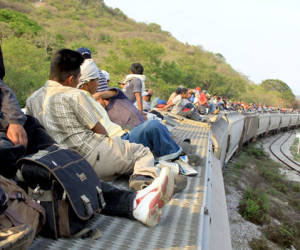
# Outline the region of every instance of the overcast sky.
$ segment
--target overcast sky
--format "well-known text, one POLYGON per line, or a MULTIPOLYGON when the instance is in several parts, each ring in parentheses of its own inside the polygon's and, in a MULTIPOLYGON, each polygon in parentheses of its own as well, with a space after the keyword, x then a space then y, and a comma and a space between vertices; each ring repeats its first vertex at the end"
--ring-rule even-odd
POLYGON ((104 0, 108 6, 121 9, 127 16, 139 22, 149 23, 154 22, 160 25, 162 29, 168 31, 181 42, 186 42, 193 45, 200 45, 206 50, 215 53, 221 53, 233 68, 247 76, 257 84, 266 79, 279 79, 287 83, 296 95, 300 95, 300 0, 150 0, 104 0))

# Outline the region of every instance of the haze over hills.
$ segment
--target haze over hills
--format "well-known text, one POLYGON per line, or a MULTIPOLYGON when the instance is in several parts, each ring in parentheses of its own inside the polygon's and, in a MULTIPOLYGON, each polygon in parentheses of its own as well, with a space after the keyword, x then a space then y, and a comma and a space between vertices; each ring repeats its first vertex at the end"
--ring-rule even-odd
POLYGON ((250 81, 242 74, 234 70, 226 61, 222 54, 205 51, 199 46, 193 46, 179 42, 168 32, 162 30, 158 24, 152 23, 148 24, 136 22, 125 15, 118 9, 107 7, 102 0, 70 0, 66 1, 52 0, 35 1, 31 0, 0 0, 0 31, 2 35, 2 47, 4 54, 7 71, 6 82, 14 89, 22 106, 29 94, 44 84, 48 77, 49 64, 51 56, 55 50, 64 47, 75 49, 82 47, 87 47, 91 50, 95 61, 101 69, 107 70, 111 75, 111 81, 114 85, 126 75, 132 62, 140 62, 144 65, 147 78, 147 86, 153 88, 156 94, 165 99, 179 84, 190 88, 200 86, 210 92, 233 99, 275 105, 287 105, 292 103, 294 97, 289 88, 275 88, 269 89, 261 85, 256 85, 250 81))

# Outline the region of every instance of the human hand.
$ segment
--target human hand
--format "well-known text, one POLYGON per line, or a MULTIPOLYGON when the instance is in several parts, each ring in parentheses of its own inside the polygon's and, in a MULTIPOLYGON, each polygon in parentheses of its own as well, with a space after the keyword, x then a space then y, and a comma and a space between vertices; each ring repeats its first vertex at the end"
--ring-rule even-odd
POLYGON ((28 141, 26 132, 24 129, 22 125, 18 124, 9 124, 7 131, 7 137, 11 140, 14 145, 19 145, 21 144, 25 146, 26 148, 28 141))

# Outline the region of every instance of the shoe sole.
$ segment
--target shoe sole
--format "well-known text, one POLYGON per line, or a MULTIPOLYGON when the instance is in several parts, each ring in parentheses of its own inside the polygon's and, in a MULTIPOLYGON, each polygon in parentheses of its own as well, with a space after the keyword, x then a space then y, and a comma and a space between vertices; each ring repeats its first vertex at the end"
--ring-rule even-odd
POLYGON ((165 176, 161 177, 162 178, 163 178, 161 185, 159 185, 159 189, 157 195, 155 196, 150 204, 148 217, 146 221, 146 224, 151 227, 152 227, 159 223, 159 222, 161 218, 162 211, 162 207, 171 199, 174 191, 174 176, 170 176, 173 177, 169 179, 169 176, 173 174, 169 168, 162 168, 164 169, 160 170, 164 172, 160 174, 165 176))
MULTIPOLYGON (((21 225, 13 228, 18 229, 16 232, 11 232, 11 234, 8 234, 8 239, 0 242, 0 249, 3 250, 14 250, 27 249, 30 245, 34 238, 34 232, 33 228, 29 225, 21 225)), ((9 228, 8 231, 9 233, 9 228)))

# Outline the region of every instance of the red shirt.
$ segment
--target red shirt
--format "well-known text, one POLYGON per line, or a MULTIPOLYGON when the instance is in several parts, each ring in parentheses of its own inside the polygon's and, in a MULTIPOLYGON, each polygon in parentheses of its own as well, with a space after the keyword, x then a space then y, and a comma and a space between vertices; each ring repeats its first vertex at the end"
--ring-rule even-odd
POLYGON ((205 93, 202 92, 200 95, 199 100, 199 104, 202 105, 206 105, 207 103, 207 99, 205 93))

